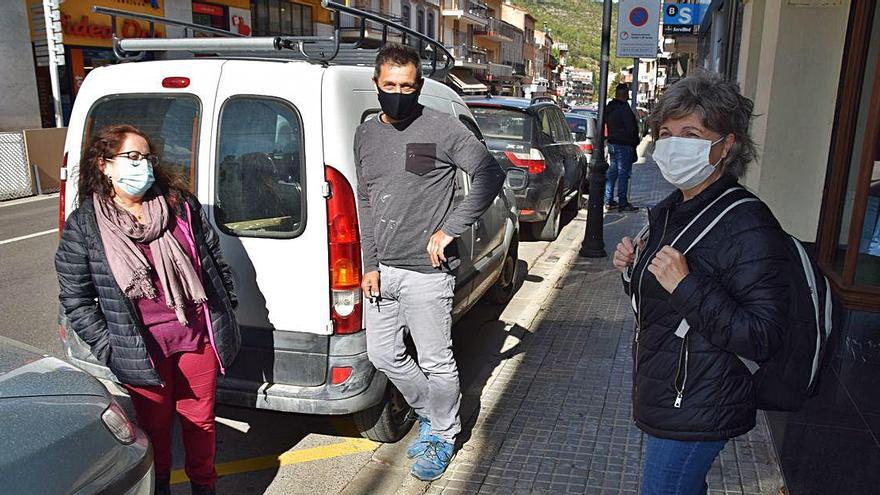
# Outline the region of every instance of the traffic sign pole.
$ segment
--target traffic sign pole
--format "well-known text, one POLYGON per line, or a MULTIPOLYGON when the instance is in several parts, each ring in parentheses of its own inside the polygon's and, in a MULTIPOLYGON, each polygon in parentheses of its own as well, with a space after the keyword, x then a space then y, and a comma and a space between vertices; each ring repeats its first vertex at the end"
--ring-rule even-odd
POLYGON ((60 83, 58 73, 58 65, 64 65, 64 48, 62 43, 57 43, 58 40, 63 38, 60 20, 59 0, 43 0, 43 6, 47 43, 51 87, 56 123, 56 127, 64 127, 63 115, 60 94, 60 83))
POLYGON ((634 66, 632 76, 632 87, 631 105, 632 111, 636 114, 637 120, 638 118, 637 107, 638 103, 639 83, 639 72, 640 58, 634 58, 633 60, 634 66))

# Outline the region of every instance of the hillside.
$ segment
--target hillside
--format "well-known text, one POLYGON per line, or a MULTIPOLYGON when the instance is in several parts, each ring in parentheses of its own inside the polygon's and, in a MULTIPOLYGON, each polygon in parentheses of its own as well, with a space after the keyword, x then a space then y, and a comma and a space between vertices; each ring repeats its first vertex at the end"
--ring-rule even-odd
MULTIPOLYGON (((570 51, 568 65, 593 70, 598 78, 601 41, 602 15, 603 6, 601 2, 595 2, 591 0, 514 0, 515 4, 527 8, 537 20, 536 29, 543 29, 545 24, 550 29, 555 42, 568 43, 570 51)), ((618 59, 615 55, 615 37, 618 7, 616 3, 612 7, 610 61, 609 66, 612 73, 623 67, 632 63, 630 59, 618 59)))

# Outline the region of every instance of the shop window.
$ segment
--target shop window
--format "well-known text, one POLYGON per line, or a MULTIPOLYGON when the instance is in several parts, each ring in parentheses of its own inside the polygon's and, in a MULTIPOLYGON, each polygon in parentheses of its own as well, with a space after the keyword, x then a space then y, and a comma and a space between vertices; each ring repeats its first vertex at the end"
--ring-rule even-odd
POLYGON ((880 310, 880 8, 872 2, 856 1, 853 6, 841 77, 841 87, 826 181, 826 193, 823 199, 821 221, 817 242, 820 264, 846 304, 857 309, 880 310))
POLYGON ((294 36, 314 36, 312 17, 313 8, 309 6, 284 0, 252 0, 252 8, 253 29, 255 36, 262 36, 287 35, 294 36))
POLYGON ((222 6, 199 2, 192 2, 192 9, 193 23, 204 26, 225 30, 229 30, 228 17, 227 8, 222 6))
POLYGON ((216 162, 215 213, 219 227, 228 234, 243 237, 261 237, 290 238, 298 236, 302 232, 305 222, 305 213, 303 171, 304 157, 301 119, 295 109, 286 102, 266 97, 237 97, 227 101, 222 109, 216 162))

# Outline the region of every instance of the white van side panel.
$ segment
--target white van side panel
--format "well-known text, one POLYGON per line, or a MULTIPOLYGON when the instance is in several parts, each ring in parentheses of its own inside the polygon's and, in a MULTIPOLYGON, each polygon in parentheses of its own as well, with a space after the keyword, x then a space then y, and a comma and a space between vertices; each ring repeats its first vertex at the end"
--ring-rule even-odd
MULTIPOLYGON (((243 326, 326 335, 331 333, 326 201, 322 193, 324 182, 323 140, 321 133, 321 79, 324 71, 321 67, 301 62, 276 62, 241 60, 227 60, 224 65, 217 90, 217 100, 214 117, 211 160, 208 173, 209 180, 200 182, 200 195, 207 206, 215 202, 219 159, 219 123, 224 106, 231 98, 247 96, 274 98, 289 102, 300 115, 305 159, 301 180, 303 184, 303 201, 306 206, 305 230, 297 238, 287 239, 234 236, 218 228, 224 255, 232 268, 239 298, 238 319, 243 326)), ((259 196, 260 190, 242 192, 259 196)), ((216 225, 215 212, 212 207, 211 218, 216 225)))

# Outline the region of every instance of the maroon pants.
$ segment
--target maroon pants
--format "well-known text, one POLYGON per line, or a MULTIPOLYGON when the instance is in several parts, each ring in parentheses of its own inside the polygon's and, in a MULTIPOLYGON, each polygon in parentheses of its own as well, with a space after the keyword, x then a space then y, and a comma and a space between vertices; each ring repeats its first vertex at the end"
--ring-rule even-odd
POLYGON ((217 476, 214 466, 216 444, 214 404, 219 366, 214 350, 209 344, 194 352, 183 352, 167 357, 154 357, 154 364, 165 386, 150 386, 142 387, 126 385, 135 409, 138 424, 148 435, 154 448, 156 478, 170 476, 172 461, 172 424, 176 412, 180 419, 185 453, 185 471, 190 480, 196 484, 213 486, 217 476))

